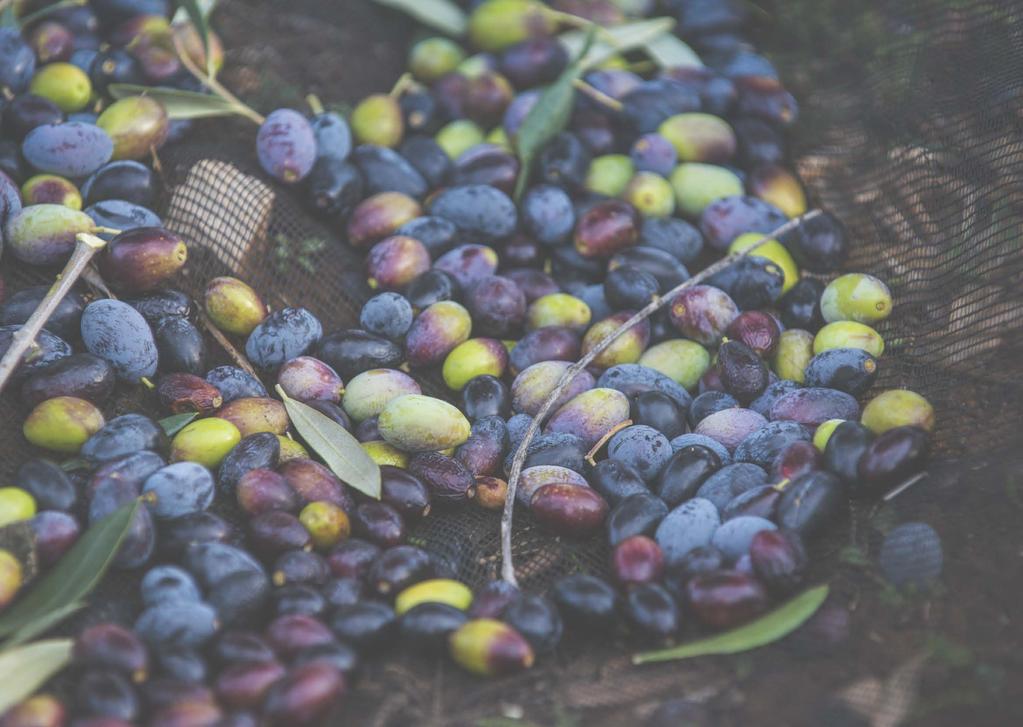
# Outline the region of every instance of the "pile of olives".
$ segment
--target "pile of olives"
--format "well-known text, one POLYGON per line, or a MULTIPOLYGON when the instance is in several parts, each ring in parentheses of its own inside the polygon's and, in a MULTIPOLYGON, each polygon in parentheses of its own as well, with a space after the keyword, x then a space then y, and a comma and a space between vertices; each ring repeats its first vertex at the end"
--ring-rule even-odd
MULTIPOLYGON (((526 451, 515 504, 555 537, 608 539, 610 579, 580 572, 557 580, 547 594, 528 593, 498 579, 472 591, 446 557, 411 544, 408 533, 435 508, 503 508, 512 462, 530 424, 570 367, 646 306, 725 253, 742 251, 807 210, 806 194, 785 163, 784 135, 798 111, 770 64, 742 40, 743 6, 730 0, 668 2, 680 32, 708 64, 638 74, 619 56, 582 76, 599 94, 576 92, 571 120, 523 170, 515 135, 541 93, 572 61, 556 36, 564 19, 536 0, 483 0, 469 14, 469 54, 448 38, 427 38, 410 50, 411 82, 361 101, 349 115, 280 109, 268 115, 255 140, 260 165, 364 255, 370 296, 351 329, 302 308, 269 309, 259 292, 233 276, 212 279, 198 301, 177 289, 189 247, 153 214, 154 175, 140 160, 175 133, 161 106, 143 97, 108 104, 97 119, 80 115, 95 91, 134 72, 151 84, 190 86, 163 37, 188 31, 167 25, 163 0, 93 0, 55 11, 23 35, 0 30, 0 81, 16 95, 3 106, 0 213, 8 255, 35 266, 62 263, 82 230, 112 236, 98 268, 118 300, 71 293, 50 319, 8 392, 25 407, 24 436, 37 452, 0 493, 0 524, 31 521, 42 568, 57 562, 81 531, 135 498, 142 501, 114 566, 140 572, 142 609, 131 624, 94 624, 76 637, 74 694, 38 694, 0 718, 2 727, 64 724, 65 714, 123 724, 299 724, 319 720, 338 702, 363 660, 390 644, 450 656, 469 672, 496 676, 529 667, 566 637, 625 627, 638 641, 657 644, 750 621, 800 588, 815 539, 840 523, 851 499, 877 496, 923 468, 935 412, 924 398, 906 389, 871 393, 885 344, 876 327, 892 313, 892 296, 883 281, 864 273, 838 274, 850 245, 843 226, 827 212, 805 220, 630 328, 569 381, 526 451), (381 497, 372 500, 326 467, 294 428, 275 387, 349 431, 381 469, 381 497), (251 367, 213 364, 199 313, 242 349, 251 367), (110 415, 116 390, 148 388, 153 412, 110 415), (168 433, 154 417, 192 413, 194 420, 168 433), (421 383, 432 376, 450 390, 447 399, 424 395, 421 383), (512 196, 520 174, 529 176, 521 199, 512 196)), ((0 306, 0 352, 47 292, 44 286, 14 292, 0 306)), ((651 12, 652 3, 554 3, 605 25, 651 12)), ((0 609, 16 597, 21 577, 18 559, 0 551, 0 609)))

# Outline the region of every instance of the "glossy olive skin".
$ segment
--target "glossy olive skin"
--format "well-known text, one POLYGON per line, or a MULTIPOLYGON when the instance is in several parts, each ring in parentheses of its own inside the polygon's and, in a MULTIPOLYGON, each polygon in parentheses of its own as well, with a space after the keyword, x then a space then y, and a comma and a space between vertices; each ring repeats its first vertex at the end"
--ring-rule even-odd
POLYGON ((206 371, 207 361, 207 351, 204 337, 197 327, 185 318, 164 318, 154 328, 154 336, 159 356, 159 364, 162 371, 169 372, 183 372, 198 375, 206 371))
POLYGON ((642 535, 652 535, 661 521, 668 513, 668 508, 662 499, 648 492, 637 492, 622 499, 611 511, 606 520, 606 526, 609 544, 613 547, 630 538, 642 535))
POLYGON ((719 347, 717 369, 726 391, 736 397, 740 403, 749 403, 765 390, 769 382, 768 368, 760 356, 746 344, 738 340, 728 340, 719 347))
POLYGON ((824 323, 819 304, 825 286, 823 282, 815 278, 803 277, 787 292, 779 300, 777 304, 780 314, 782 323, 788 328, 794 328, 806 330, 812 333, 817 331, 824 323))
POLYGON ((845 421, 835 427, 824 450, 823 463, 825 468, 853 487, 855 492, 860 489, 856 486, 859 479, 859 462, 875 438, 873 433, 857 421, 845 421))
POLYGON ((659 476, 656 485, 656 494, 670 507, 674 507, 695 496, 706 479, 721 467, 721 463, 717 455, 708 448, 695 445, 677 450, 671 457, 659 476))
POLYGON ((428 514, 430 509, 430 495, 426 486, 419 478, 403 469, 384 464, 381 468, 381 500, 399 512, 405 519, 414 520, 428 514))
POLYGON ((432 576, 434 567, 427 552, 415 546, 401 545, 386 550, 374 560, 366 574, 366 579, 373 592, 381 595, 396 594, 408 586, 432 576))
POLYGON ((113 286, 130 293, 139 293, 151 291, 178 272, 184 265, 187 259, 187 247, 181 238, 162 228, 155 227, 141 227, 121 233, 109 242, 100 261, 100 269, 104 277, 113 286))
POLYGON ((96 462, 108 462, 142 450, 163 451, 167 446, 167 437, 163 430, 156 422, 140 414, 125 414, 110 420, 84 443, 80 451, 80 455, 96 462))
POLYGON ((405 533, 404 521, 399 512, 394 508, 382 502, 371 502, 358 505, 352 513, 352 524, 355 534, 383 547, 395 546, 401 542, 405 533))
POLYGON ((421 480, 429 490, 431 499, 438 501, 460 502, 474 497, 475 487, 473 474, 466 466, 456 459, 451 458, 437 452, 421 452, 416 454, 409 460, 408 471, 421 480))
POLYGON ((462 390, 462 408, 468 418, 472 421, 493 416, 508 417, 511 412, 511 396, 506 385, 499 378, 489 375, 480 375, 470 380, 462 390))
POLYGON ((926 430, 916 426, 902 426, 890 429, 880 435, 867 447, 858 464, 858 474, 865 484, 872 488, 876 488, 894 485, 921 469, 926 461, 929 449, 929 436, 926 430))
POLYGON ((45 400, 59 396, 71 396, 87 400, 97 404, 103 404, 113 392, 116 382, 115 372, 112 366, 104 359, 89 353, 81 353, 68 356, 52 362, 26 379, 21 387, 21 399, 27 406, 33 407, 45 400))
POLYGON ((350 538, 336 545, 327 556, 327 561, 334 575, 341 578, 361 578, 366 574, 381 552, 381 548, 367 541, 357 538, 350 538))
POLYGON ((322 338, 316 348, 315 356, 333 368, 342 377, 347 380, 364 371, 377 368, 392 368, 401 363, 403 356, 402 349, 390 340, 356 329, 349 329, 329 333, 322 338))
POLYGON ((706 625, 718 629, 728 628, 750 620, 765 610, 768 604, 767 591, 760 582, 747 574, 736 571, 717 571, 694 576, 686 585, 686 600, 689 607, 697 618, 706 625))
POLYGON ((488 416, 477 420, 473 423, 469 438, 457 448, 454 458, 462 463, 474 476, 499 474, 502 462, 508 447, 507 427, 503 419, 497 416, 488 416))
POLYGON ((531 365, 545 361, 574 361, 578 359, 581 349, 581 334, 566 326, 547 326, 531 331, 522 337, 510 353, 509 362, 513 373, 522 372, 531 365))
POLYGON ((602 524, 608 512, 607 502, 591 488, 568 484, 549 484, 541 487, 534 493, 530 503, 530 510, 542 525, 557 534, 572 537, 583 537, 597 530, 602 524))
POLYGON ((272 469, 276 467, 279 459, 280 445, 276 436, 268 432, 259 432, 244 437, 228 454, 220 464, 217 477, 219 487, 227 491, 233 490, 245 474, 259 468, 272 469))
MULTIPOLYGON (((56 309, 46 322, 45 329, 66 340, 73 341, 79 337, 79 322, 85 306, 85 301, 81 294, 73 290, 58 304, 56 309)), ((32 286, 18 291, 9 296, 0 308, 0 326, 20 325, 25 323, 48 292, 50 286, 32 286)))
POLYGON ((605 581, 594 576, 579 574, 575 574, 559 579, 551 589, 551 596, 558 606, 569 627, 573 629, 601 628, 609 625, 613 620, 618 602, 617 596, 613 588, 605 581))
POLYGON ((768 588, 773 594, 785 594, 795 589, 803 579, 808 559, 802 540, 796 533, 784 530, 763 530, 753 536, 749 553, 752 567, 755 574, 768 588))
POLYGON ((796 532, 805 538, 810 538, 823 532, 847 507, 847 491, 841 480, 829 472, 817 471, 804 475, 786 486, 776 508, 775 521, 782 527, 796 532))
POLYGON ((854 396, 860 396, 869 389, 877 375, 877 360, 867 352, 857 348, 838 348, 824 351, 816 355, 808 364, 805 371, 805 382, 807 386, 838 389, 854 396))

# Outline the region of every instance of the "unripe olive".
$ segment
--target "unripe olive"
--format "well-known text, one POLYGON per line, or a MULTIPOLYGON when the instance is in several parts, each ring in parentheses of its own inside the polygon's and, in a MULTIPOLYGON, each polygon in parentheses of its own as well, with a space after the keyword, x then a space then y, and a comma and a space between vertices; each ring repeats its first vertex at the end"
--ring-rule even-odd
POLYGON ((88 75, 77 66, 64 62, 46 64, 36 72, 29 86, 29 93, 52 100, 64 113, 72 113, 82 110, 88 103, 92 94, 92 86, 88 75))
POLYGON ((247 337, 267 315, 266 305, 252 288, 241 280, 231 277, 216 277, 208 283, 204 296, 204 306, 207 314, 217 327, 225 332, 247 337))
POLYGON ((190 461, 199 463, 214 471, 230 451, 241 439, 241 433, 233 423, 224 419, 212 417, 192 422, 175 435, 171 444, 170 458, 172 462, 183 461, 190 461))
POLYGON ((105 422, 103 415, 95 405, 86 400, 68 396, 61 396, 44 401, 36 406, 29 415, 23 426, 23 433, 27 440, 35 445, 52 451, 66 453, 77 453, 86 440, 104 426, 105 422))
POLYGON ((395 147, 401 142, 404 132, 404 125, 402 113, 398 101, 387 94, 374 94, 361 101, 355 108, 351 116, 351 127, 358 141, 363 144, 371 144, 387 147, 395 147))
POLYGON ((121 99, 111 105, 98 117, 96 124, 110 136, 114 143, 113 159, 128 159, 137 160, 147 158, 151 151, 160 147, 166 139, 169 128, 169 119, 164 105, 149 96, 140 96, 121 99))

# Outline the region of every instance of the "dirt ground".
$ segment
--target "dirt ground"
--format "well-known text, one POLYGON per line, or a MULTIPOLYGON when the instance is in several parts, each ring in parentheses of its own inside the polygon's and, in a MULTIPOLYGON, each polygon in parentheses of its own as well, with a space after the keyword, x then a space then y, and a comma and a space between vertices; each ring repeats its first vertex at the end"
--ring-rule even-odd
MULTIPOLYGON (((342 712, 343 723, 355 725, 594 726, 637 724, 666 700, 684 698, 703 704, 706 724, 837 725, 1009 725, 1023 720, 1023 665, 1020 605, 1023 589, 1020 522, 1023 517, 1023 468, 1018 454, 955 460, 932 467, 931 476, 884 508, 858 508, 850 528, 821 545, 814 580, 831 582, 834 605, 849 612, 849 635, 828 646, 825 628, 815 636, 800 633, 777 645, 734 657, 709 657, 664 666, 632 667, 627 658, 637 646, 618 634, 570 642, 525 675, 498 681, 483 681, 465 676, 446 661, 429 661, 397 652, 369 661, 342 712), (884 585, 875 568, 877 550, 884 532, 907 519, 929 522, 942 537, 946 563, 940 587, 929 593, 906 596, 884 585), (846 705, 852 700, 861 706, 860 714, 846 705)), ((214 22, 228 49, 224 80, 261 111, 300 103, 307 93, 317 93, 327 104, 350 105, 369 93, 388 90, 403 70, 406 48, 415 31, 403 18, 363 0, 223 0, 214 22)), ((811 93, 812 69, 800 69, 793 79, 797 96, 811 93)))

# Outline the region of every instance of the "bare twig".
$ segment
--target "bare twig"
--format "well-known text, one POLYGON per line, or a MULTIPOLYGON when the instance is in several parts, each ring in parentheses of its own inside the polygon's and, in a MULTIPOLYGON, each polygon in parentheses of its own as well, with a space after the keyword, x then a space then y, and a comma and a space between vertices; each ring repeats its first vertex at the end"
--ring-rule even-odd
POLYGON ((201 71, 192 61, 176 36, 173 40, 175 49, 182 64, 193 76, 216 94, 233 105, 237 113, 260 125, 265 121, 265 117, 260 114, 239 99, 217 80, 201 71))
POLYGON ((198 315, 203 326, 224 350, 237 366, 258 380, 260 378, 254 368, 244 355, 233 344, 213 323, 209 318, 204 311, 200 310, 198 315))
POLYGON ((26 322, 13 335, 10 346, 0 362, 0 391, 2 391, 26 352, 31 347, 40 331, 61 302, 76 282, 94 255, 106 245, 106 241, 89 233, 79 233, 76 237, 76 246, 70 259, 52 287, 26 322))
POLYGON ((593 100, 597 103, 616 112, 621 112, 624 107, 622 103, 616 99, 608 95, 581 79, 575 79, 572 84, 576 89, 593 100))
POLYGON ((512 584, 517 585, 514 568, 511 541, 515 498, 519 479, 529 446, 537 431, 564 390, 577 374, 629 330, 672 301, 681 292, 700 283, 748 255, 767 242, 792 230, 821 214, 820 210, 813 210, 784 224, 766 235, 744 250, 725 257, 653 301, 638 312, 613 332, 604 338, 584 356, 567 368, 532 420, 523 437, 514 456, 508 479, 508 488, 501 523, 502 567, 502 578, 512 584))

